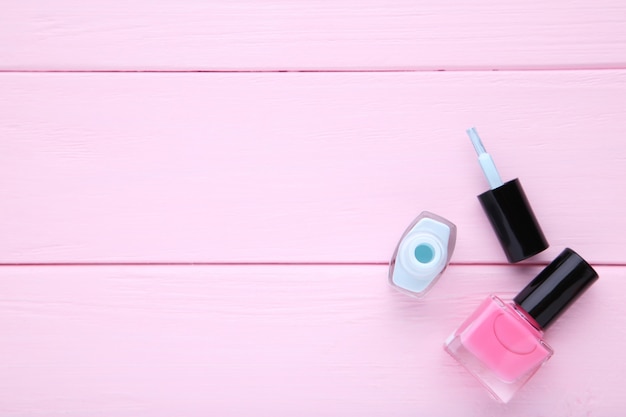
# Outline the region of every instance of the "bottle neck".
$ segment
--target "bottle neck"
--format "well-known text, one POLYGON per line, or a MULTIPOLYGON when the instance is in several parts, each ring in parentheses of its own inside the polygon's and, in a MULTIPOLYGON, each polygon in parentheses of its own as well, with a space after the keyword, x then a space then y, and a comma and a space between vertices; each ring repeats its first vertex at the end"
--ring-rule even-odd
POLYGON ((536 330, 539 334, 543 335, 543 330, 541 327, 533 317, 520 306, 518 305, 514 302, 511 303, 511 304, 516 313, 524 320, 530 324, 532 328, 536 330))

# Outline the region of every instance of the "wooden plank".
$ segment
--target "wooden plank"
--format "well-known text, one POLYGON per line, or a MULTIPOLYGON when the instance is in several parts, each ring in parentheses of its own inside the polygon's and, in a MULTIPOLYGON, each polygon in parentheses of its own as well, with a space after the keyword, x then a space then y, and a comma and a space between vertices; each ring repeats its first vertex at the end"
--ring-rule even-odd
POLYGON ((461 4, 455 0, 396 0, 392 2, 380 0, 360 1, 353 0, 290 2, 275 0, 245 0, 233 2, 196 0, 182 2, 174 0, 155 2, 148 0, 123 1, 33 0, 11 0, 3 2, 0 21, 0 68, 6 70, 270 70, 440 69, 624 68, 626 44, 625 3, 619 0, 573 1, 517 0, 513 1, 481 0, 461 4))
POLYGON ((555 350, 555 355, 507 407, 496 404, 441 348, 445 339, 489 292, 504 293, 516 292, 538 272, 538 267, 452 266, 427 296, 418 301, 387 287, 385 266, 359 266, 121 267, 0 267, 0 370, 0 413, 15 416, 136 416, 278 414, 318 415, 403 415, 525 416, 618 415, 626 406, 622 385, 626 362, 618 359, 626 344, 626 320, 623 311, 624 267, 599 267, 600 280, 547 331, 546 340, 555 350))
POLYGON ((475 197, 488 188, 464 128, 477 125, 505 180, 520 176, 552 247, 534 261, 547 262, 568 245, 596 263, 625 263, 626 236, 625 195, 626 71, 584 72, 432 73, 158 74, 2 74, 0 78, 4 99, 0 104, 0 194, 3 198, 0 220, 0 261, 6 263, 144 262, 387 262, 403 230, 423 209, 439 213, 459 225, 455 262, 505 262, 504 256, 475 197))

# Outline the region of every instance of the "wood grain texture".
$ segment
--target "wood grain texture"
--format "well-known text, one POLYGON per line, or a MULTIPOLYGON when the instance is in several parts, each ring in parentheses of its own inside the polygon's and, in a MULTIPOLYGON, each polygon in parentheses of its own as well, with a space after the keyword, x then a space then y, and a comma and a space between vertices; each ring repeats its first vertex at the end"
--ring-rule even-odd
POLYGON ((626 174, 626 117, 626 71, 454 73, 144 74, 1 74, 0 87, 5 99, 0 104, 0 193, 4 198, 0 220, 0 261, 4 263, 140 262, 387 262, 401 232, 423 209, 437 212, 459 225, 459 235, 454 262, 504 262, 504 256, 475 197, 488 188, 464 129, 476 124, 505 179, 520 177, 552 247, 533 261, 547 262, 568 245, 594 263, 625 263, 626 227, 624 178, 626 174))
POLYGON ((617 417, 626 409, 623 387, 626 317, 624 313, 626 222, 622 208, 626 200, 626 117, 626 3, 620 0, 528 1, 384 0, 289 1, 277 0, 203 1, 7 0, 0 6, 0 177, 0 345, 0 417, 288 416, 402 416, 617 417), (545 335, 557 353, 509 405, 498 405, 442 349, 442 342, 490 292, 513 295, 539 271, 538 265, 498 266, 505 259, 474 196, 487 188, 464 130, 476 124, 506 180, 520 176, 552 247, 531 261, 544 264, 569 245, 597 266, 601 278, 545 335), (424 209, 451 218, 460 228, 454 263, 426 298, 417 301, 388 287, 386 263, 405 226, 424 209), (91 263, 95 266, 33 265, 91 263), (179 265, 193 262, 224 265, 179 265))
POLYGON ((121 267, 0 267, 0 370, 0 413, 4 416, 71 416, 272 415, 333 416, 337 415, 452 416, 617 416, 626 406, 626 400, 617 388, 622 384, 626 363, 620 359, 626 345, 626 316, 622 315, 624 267, 599 267, 600 279, 545 335, 557 353, 509 405, 498 405, 441 349, 443 341, 489 292, 503 293, 516 292, 538 272, 538 267, 451 266, 427 298, 416 300, 399 293, 386 284, 386 266, 325 266, 121 267))
POLYGON ((120 1, 38 0, 11 0, 3 2, 0 22, 0 70, 283 70, 424 69, 597 68, 624 68, 626 61, 623 52, 626 48, 626 3, 620 0, 572 1, 511 0, 507 1, 487 0, 460 2, 456 0, 331 1, 240 0, 236 1, 174 0, 156 2, 148 0, 120 1))

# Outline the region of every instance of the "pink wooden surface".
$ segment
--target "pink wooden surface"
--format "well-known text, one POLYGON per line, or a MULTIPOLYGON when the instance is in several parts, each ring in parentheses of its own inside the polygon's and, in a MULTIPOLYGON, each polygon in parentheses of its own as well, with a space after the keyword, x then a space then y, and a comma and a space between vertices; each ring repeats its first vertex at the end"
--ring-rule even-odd
POLYGON ((0 373, 0 416, 80 416, 241 415, 619 416, 626 407, 622 382, 626 367, 621 358, 626 347, 625 249, 626 99, 626 3, 617 0, 540 2, 536 1, 380 1, 98 2, 7 0, 0 9, 0 373), (596 265, 601 279, 545 335, 557 354, 509 405, 496 404, 441 349, 443 341, 489 292, 514 294, 565 246, 571 246, 596 265), (552 246, 525 266, 507 265, 474 195, 487 189, 464 129, 476 124, 505 178, 520 177, 552 246), (385 265, 403 228, 424 208, 445 215, 460 227, 453 264, 427 298, 416 301, 388 287, 385 265))
POLYGON ((623 144, 626 131, 626 73, 622 71, 327 74, 0 74, 0 88, 6 98, 0 105, 0 136, 4 138, 0 164, 6 171, 0 184, 4 214, 0 219, 0 260, 6 263, 62 262, 387 262, 401 232, 422 209, 437 212, 456 222, 460 230, 455 262, 501 262, 505 260, 475 196, 488 188, 464 129, 476 123, 505 178, 521 177, 553 248, 533 260, 547 262, 569 244, 597 263, 623 263, 626 244, 626 223, 621 202, 625 201, 626 148, 623 144), (612 230, 598 238, 598 231, 612 230))
POLYGON ((99 0, 85 2, 80 0, 8 0, 3 3, 0 18, 0 68, 14 70, 287 70, 439 69, 574 68, 622 68, 626 63, 626 27, 624 20, 626 5, 622 0, 506 0, 482 0, 467 2, 456 0, 357 0, 311 1, 260 0, 217 1, 205 0, 166 1, 134 0, 130 2, 99 0))
POLYGON ((452 266, 425 300, 417 301, 391 289, 386 282, 387 266, 100 266, 96 267, 5 267, 0 270, 1 301, 0 332, 6 336, 0 346, 0 414, 16 416, 85 416, 257 415, 470 416, 619 416, 626 405, 622 390, 626 363, 619 357, 624 347, 623 305, 623 294, 617 290, 624 268, 600 267, 601 280, 547 332, 546 339, 557 352, 513 402, 505 406, 495 403, 441 348, 442 342, 484 297, 486 288, 499 293, 517 292, 539 267, 452 266))

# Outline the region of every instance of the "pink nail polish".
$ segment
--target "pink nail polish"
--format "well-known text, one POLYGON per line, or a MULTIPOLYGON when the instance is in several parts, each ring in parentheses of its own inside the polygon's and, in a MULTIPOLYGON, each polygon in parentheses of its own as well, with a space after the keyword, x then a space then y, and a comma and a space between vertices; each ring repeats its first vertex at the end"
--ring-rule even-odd
POLYGON ((492 294, 479 307, 450 337, 443 348, 478 379, 497 400, 507 403, 515 394, 553 354, 553 349, 543 341, 543 331, 563 312, 599 277, 587 262, 568 247, 511 301, 504 301, 492 294))

